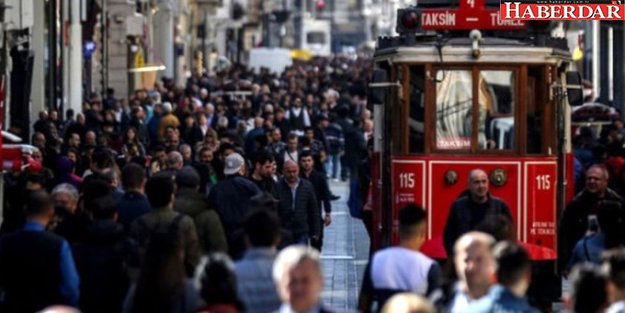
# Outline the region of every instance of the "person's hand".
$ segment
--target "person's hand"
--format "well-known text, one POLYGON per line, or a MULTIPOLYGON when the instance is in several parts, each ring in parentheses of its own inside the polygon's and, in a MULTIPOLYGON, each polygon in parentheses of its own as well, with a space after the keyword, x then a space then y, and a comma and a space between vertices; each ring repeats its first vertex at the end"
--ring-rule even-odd
POLYGON ((324 224, 325 226, 329 226, 332 222, 331 215, 328 213, 326 213, 324 217, 324 224))

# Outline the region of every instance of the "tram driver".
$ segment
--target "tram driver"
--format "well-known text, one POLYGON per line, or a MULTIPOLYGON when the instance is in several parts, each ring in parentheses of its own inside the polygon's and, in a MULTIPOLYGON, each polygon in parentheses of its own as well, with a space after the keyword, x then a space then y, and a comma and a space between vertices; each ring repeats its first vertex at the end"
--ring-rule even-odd
POLYGON ((512 222, 512 217, 509 207, 502 199, 492 196, 489 192, 489 179, 487 173, 481 169, 474 169, 469 173, 468 186, 468 194, 457 199, 451 206, 445 227, 443 237, 444 247, 449 258, 453 256, 453 247, 456 240, 466 233, 473 230, 484 221, 487 217, 496 216, 503 216, 512 222))

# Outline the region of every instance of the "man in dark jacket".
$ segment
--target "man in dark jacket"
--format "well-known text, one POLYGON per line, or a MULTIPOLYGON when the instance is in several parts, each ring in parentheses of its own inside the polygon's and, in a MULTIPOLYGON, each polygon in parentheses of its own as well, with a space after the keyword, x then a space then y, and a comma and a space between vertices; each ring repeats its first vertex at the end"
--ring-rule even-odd
POLYGON ((311 242, 311 245, 320 251, 323 243, 323 227, 331 225, 331 211, 330 192, 326 178, 324 174, 315 170, 314 167, 314 160, 312 154, 307 151, 301 153, 300 160, 301 170, 300 177, 309 180, 313 186, 319 204, 323 206, 324 215, 321 221, 323 224, 320 228, 319 239, 311 242))
POLYGON ((174 210, 189 216, 194 219, 201 249, 204 253, 227 252, 227 244, 226 239, 222 225, 218 215, 210 206, 206 198, 198 192, 200 179, 199 175, 193 167, 185 166, 176 175, 176 184, 177 186, 176 199, 174 203, 174 210))
POLYGON ((248 178, 257 185, 263 192, 267 192, 272 194, 276 193, 274 191, 276 182, 273 178, 273 172, 276 161, 273 155, 267 152, 263 152, 256 155, 254 162, 254 169, 253 173, 248 178))
POLYGON ((127 291, 130 281, 127 271, 128 267, 139 268, 136 243, 126 236, 122 225, 117 223, 116 202, 111 195, 98 198, 91 210, 94 220, 87 230, 85 238, 82 242, 73 246, 73 253, 81 280, 80 288, 81 292, 80 306, 84 313, 108 312, 117 312, 121 311, 123 301, 127 291))
POLYGON ((463 234, 476 229, 477 226, 489 216, 493 216, 502 215, 512 220, 512 216, 506 202, 489 194, 489 179, 487 173, 480 169, 474 169, 469 174, 469 192, 467 196, 463 196, 457 199, 451 206, 445 227, 443 236, 444 246, 448 257, 452 257, 454 243, 463 234))
POLYGON ((25 209, 27 221, 23 229, 14 233, 4 236, 0 241, 0 288, 4 290, 4 302, 0 307, 0 312, 35 312, 53 304, 62 304, 77 306, 79 298, 79 279, 69 245, 66 240, 61 237, 45 231, 46 226, 54 215, 54 207, 53 200, 45 191, 37 191, 30 194, 25 209))
POLYGON ((276 198, 279 199, 279 207, 278 212, 281 219, 282 226, 292 232, 294 243, 303 244, 318 240, 320 236, 321 218, 320 212, 314 187, 309 181, 299 177, 299 166, 294 162, 289 160, 284 163, 283 178, 277 183, 276 190, 276 198))
POLYGON ((150 237, 157 233, 171 233, 178 234, 181 239, 184 252, 184 261, 186 272, 188 277, 192 277, 195 269, 199 262, 201 253, 195 225, 194 221, 189 217, 173 210, 175 185, 171 176, 158 173, 149 179, 146 185, 146 193, 151 206, 153 207, 152 211, 136 219, 131 226, 130 233, 144 251, 147 247, 150 237))
MULTIPOLYGON (((608 183, 609 175, 606 169, 599 165, 592 165, 586 172, 586 178, 585 189, 581 192, 568 204, 563 212, 559 227, 558 242, 558 262, 560 271, 565 275, 566 266, 576 243, 590 230, 589 225, 589 217, 593 216, 596 217, 600 201, 613 201, 618 203, 620 207, 620 223, 625 223, 625 211, 622 205, 622 198, 614 191, 608 188, 608 183)), ((619 237, 625 239, 625 233, 619 237)), ((622 224, 621 229, 625 226, 622 224)))
POLYGON ((225 158, 224 171, 226 178, 210 189, 208 201, 216 210, 221 220, 227 238, 230 255, 234 257, 241 256, 244 249, 243 241, 242 224, 244 218, 250 208, 250 199, 261 191, 253 182, 242 176, 244 172, 245 161, 241 155, 237 153, 232 153, 225 158))
POLYGON ((357 170, 361 159, 366 153, 366 142, 364 134, 360 126, 360 120, 353 121, 347 117, 349 112, 348 107, 341 107, 339 113, 341 118, 337 122, 343 131, 345 144, 345 153, 342 158, 341 169, 341 178, 344 182, 347 178, 348 174, 353 178, 357 178, 358 173, 357 170))
POLYGON ((145 170, 139 165, 134 163, 130 163, 123 168, 121 177, 122 185, 125 191, 119 202, 117 207, 119 216, 119 221, 128 233, 133 221, 137 218, 151 211, 151 207, 146 196, 144 195, 145 179, 145 170))

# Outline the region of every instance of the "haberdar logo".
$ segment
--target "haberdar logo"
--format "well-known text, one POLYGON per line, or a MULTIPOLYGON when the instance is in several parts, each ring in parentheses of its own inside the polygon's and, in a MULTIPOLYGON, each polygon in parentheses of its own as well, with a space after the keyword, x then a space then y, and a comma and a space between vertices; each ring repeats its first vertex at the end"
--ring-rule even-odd
POLYGON ((501 0, 500 5, 500 19, 505 20, 625 20, 625 0, 601 0, 597 1, 583 0, 501 0))

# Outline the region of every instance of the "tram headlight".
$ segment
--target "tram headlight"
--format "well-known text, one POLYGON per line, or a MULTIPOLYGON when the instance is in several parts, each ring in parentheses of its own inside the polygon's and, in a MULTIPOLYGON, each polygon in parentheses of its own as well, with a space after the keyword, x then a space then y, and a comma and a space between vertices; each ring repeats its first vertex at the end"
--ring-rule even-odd
POLYGON ((499 169, 494 169, 490 174, 490 182, 495 186, 500 187, 506 184, 506 183, 508 179, 506 171, 504 169, 498 168, 499 169))
POLYGON ((399 34, 411 33, 415 33, 418 29, 420 25, 420 16, 418 11, 416 7, 411 7, 407 8, 399 9, 397 11, 396 32, 399 34))
POLYGON ((444 176, 445 182, 448 185, 453 185, 457 183, 458 179, 458 173, 454 170, 450 170, 446 171, 444 176))

